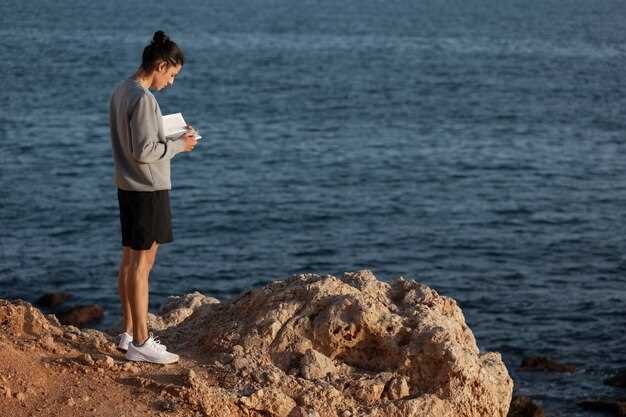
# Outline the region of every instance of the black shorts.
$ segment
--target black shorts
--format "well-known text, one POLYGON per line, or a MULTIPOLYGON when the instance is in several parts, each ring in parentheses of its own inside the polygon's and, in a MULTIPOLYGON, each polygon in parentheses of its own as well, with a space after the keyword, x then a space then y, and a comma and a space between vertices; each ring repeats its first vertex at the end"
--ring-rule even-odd
POLYGON ((118 189, 118 197, 122 236, 122 245, 137 250, 146 250, 151 248, 154 241, 160 244, 173 241, 169 190, 149 191, 151 192, 129 191, 118 189))

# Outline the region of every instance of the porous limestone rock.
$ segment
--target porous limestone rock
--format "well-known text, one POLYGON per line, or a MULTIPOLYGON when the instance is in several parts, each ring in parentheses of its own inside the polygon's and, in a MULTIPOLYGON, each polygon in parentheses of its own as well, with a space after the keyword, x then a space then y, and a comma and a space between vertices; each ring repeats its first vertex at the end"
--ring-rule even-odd
MULTIPOLYGON (((196 310, 187 319, 164 331, 195 341, 207 355, 230 353, 234 356, 233 367, 246 370, 245 375, 256 375, 269 370, 279 376, 271 387, 290 394, 299 407, 315 410, 322 417, 336 417, 347 411, 353 414, 374 417, 414 416, 427 417, 503 417, 507 415, 512 393, 513 384, 499 353, 480 351, 459 307, 455 301, 416 281, 399 278, 388 283, 379 281, 370 271, 359 271, 338 277, 303 274, 247 291, 229 301, 196 310)), ((242 403, 252 407, 250 398, 242 403)), ((262 378, 256 378, 259 386, 263 385, 262 378)))

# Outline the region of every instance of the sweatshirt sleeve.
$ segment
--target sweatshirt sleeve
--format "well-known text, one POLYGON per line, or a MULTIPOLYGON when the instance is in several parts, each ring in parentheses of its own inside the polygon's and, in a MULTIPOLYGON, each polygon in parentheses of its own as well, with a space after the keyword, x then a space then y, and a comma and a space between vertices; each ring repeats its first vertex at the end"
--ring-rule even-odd
POLYGON ((144 94, 138 100, 130 116, 131 152, 135 160, 140 163, 152 163, 162 160, 172 159, 177 154, 184 150, 184 142, 180 140, 174 141, 168 141, 160 142, 158 132, 158 123, 156 109, 154 104, 148 95, 144 94))

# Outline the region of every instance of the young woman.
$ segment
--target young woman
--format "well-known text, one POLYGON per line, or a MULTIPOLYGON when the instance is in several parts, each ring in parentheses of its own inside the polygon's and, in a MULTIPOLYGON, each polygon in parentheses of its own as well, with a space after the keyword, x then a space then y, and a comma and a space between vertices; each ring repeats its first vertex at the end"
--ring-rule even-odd
POLYGON ((171 85, 184 64, 183 52, 163 31, 156 31, 151 43, 144 48, 141 65, 133 75, 116 86, 110 99, 110 128, 115 170, 114 181, 117 186, 122 234, 122 256, 118 277, 118 289, 123 309, 123 323, 125 332, 118 336, 118 348, 125 352, 128 360, 158 363, 172 363, 178 361, 178 355, 170 352, 148 331, 147 320, 149 291, 148 278, 156 256, 158 245, 173 241, 169 198, 170 182, 170 160, 178 153, 192 151, 197 142, 191 130, 175 140, 166 140, 163 129, 162 116, 159 106, 150 89, 159 90, 171 85))

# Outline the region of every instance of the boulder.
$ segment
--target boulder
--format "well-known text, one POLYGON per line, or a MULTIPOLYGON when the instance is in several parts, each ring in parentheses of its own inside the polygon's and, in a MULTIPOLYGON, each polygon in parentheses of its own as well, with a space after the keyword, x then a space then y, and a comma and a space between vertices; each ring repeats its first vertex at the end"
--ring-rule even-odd
MULTIPOLYGON (((354 410, 371 417, 413 416, 428 417, 454 416, 461 417, 506 416, 511 402, 513 383, 499 353, 480 351, 457 302, 416 281, 399 278, 387 283, 379 281, 370 271, 359 271, 338 277, 302 274, 245 292, 229 301, 198 309, 177 325, 164 329, 163 334, 182 337, 195 342, 208 358, 219 352, 233 353, 233 366, 254 375, 271 368, 279 377, 274 386, 288 392, 301 408, 316 410, 321 417, 335 417, 345 410, 354 410)), ((258 396, 243 402, 258 411, 258 396)))
POLYGON ((98 305, 92 304, 90 305, 80 305, 72 307, 56 314, 57 317, 60 323, 67 325, 82 326, 88 323, 101 319, 104 313, 104 309, 98 305))
POLYGON ((572 364, 563 364, 549 358, 541 356, 535 356, 531 357, 524 358, 521 365, 518 369, 518 371, 538 370, 542 371, 563 372, 567 372, 571 373, 576 371, 576 366, 572 364))
POLYGON ((512 400, 508 415, 508 417, 544 417, 544 412, 543 408, 534 403, 531 399, 525 396, 516 396, 512 400))
POLYGON ((43 295, 34 303, 38 306, 48 308, 54 308, 65 302, 67 299, 71 298, 71 294, 63 292, 57 292, 53 293, 48 293, 43 295))

